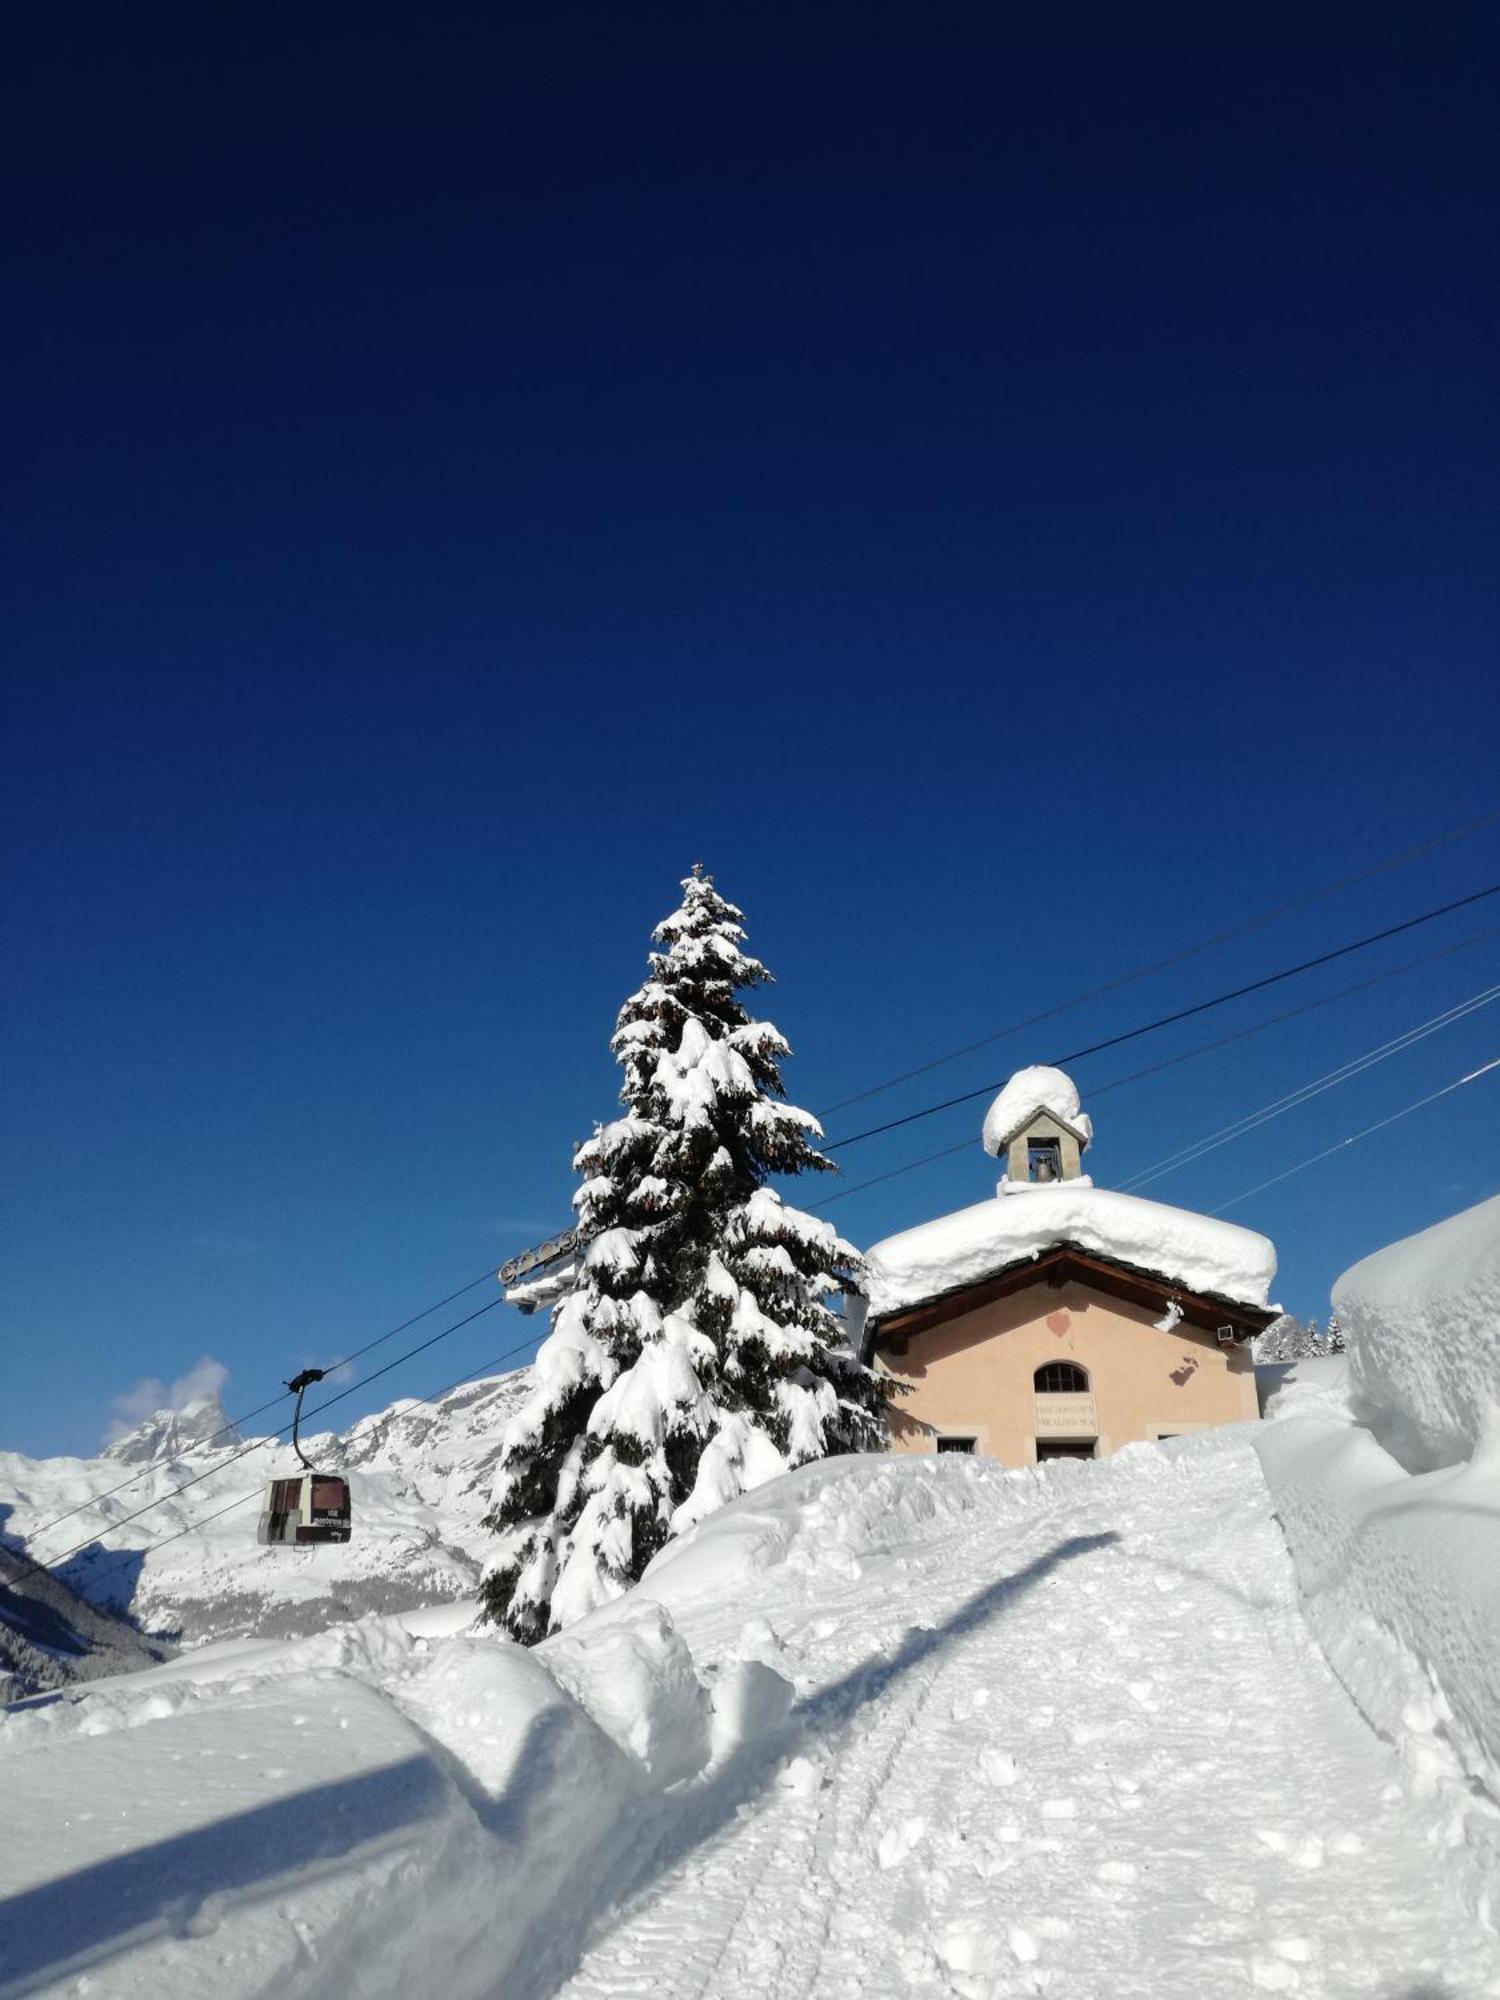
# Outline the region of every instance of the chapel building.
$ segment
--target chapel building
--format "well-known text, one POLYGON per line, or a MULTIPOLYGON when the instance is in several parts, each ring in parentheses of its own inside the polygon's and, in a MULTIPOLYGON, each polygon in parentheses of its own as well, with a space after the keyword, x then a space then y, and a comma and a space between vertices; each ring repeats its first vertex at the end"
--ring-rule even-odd
POLYGON ((1055 1068, 1031 1067, 1013 1076, 986 1115, 982 1143, 1004 1165, 994 1198, 878 1242, 869 1252, 863 1351, 906 1392, 890 1398, 891 1448, 909 1453, 970 1452, 1019 1467, 1051 1458, 1105 1456, 1131 1442, 1159 1440, 1258 1416, 1250 1343, 1280 1312, 1266 1301, 1277 1263, 1270 1240, 1242 1227, 1094 1185, 1081 1165, 1094 1133, 1071 1079, 1055 1068))

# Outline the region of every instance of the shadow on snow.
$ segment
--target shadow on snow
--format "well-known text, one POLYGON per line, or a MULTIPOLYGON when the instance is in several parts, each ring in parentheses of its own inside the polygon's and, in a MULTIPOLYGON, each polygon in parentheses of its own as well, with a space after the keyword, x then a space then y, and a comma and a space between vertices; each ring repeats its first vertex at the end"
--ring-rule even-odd
POLYGON ((431 1815, 447 1794, 442 1776, 427 1757, 417 1755, 373 1772, 315 1787, 76 1870, 0 1902, 0 1996, 10 1999, 156 1936, 198 1936, 214 1928, 218 1917, 209 1899, 254 1890, 269 1894, 315 1876, 431 1815))

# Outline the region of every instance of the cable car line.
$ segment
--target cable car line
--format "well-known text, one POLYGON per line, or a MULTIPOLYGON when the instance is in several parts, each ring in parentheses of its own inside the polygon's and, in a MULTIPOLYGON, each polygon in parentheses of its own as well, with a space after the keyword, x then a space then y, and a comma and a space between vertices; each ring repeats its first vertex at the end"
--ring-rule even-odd
MULTIPOLYGON (((1057 1065, 1081 1060, 1086 1057, 1126 1043, 1216 1008, 1234 1000, 1265 989, 1323 965, 1328 964, 1467 907, 1500 893, 1500 882, 1487 887, 1349 943, 1230 990, 1212 998, 1163 1016, 1054 1059, 1057 1065)), ((98 1533, 42 1562, 32 1558, 12 1581, 17 1581, 30 1574, 45 1572, 51 1567, 66 1561, 73 1555, 98 1542, 108 1535, 184 1492, 204 1479, 277 1440, 289 1426, 283 1422, 269 1438, 255 1440, 220 1465, 196 1475, 165 1494, 102 1528, 98 1533)), ((980 1087, 840 1139, 825 1143, 825 1150, 829 1152, 838 1151, 891 1130, 898 1129, 949 1108, 972 1101, 991 1092, 1000 1087, 999 1083, 990 1083, 980 1087)), ((493 1300, 427 1340, 418 1344, 367 1376, 326 1399, 305 1414, 311 1416, 331 1407, 394 1369, 482 1315, 505 1302, 502 1297, 493 1300)), ((479 1277, 474 1279, 396 1327, 351 1352, 333 1367, 341 1367, 371 1351, 448 1303, 492 1279, 492 1273, 488 1270, 479 1277)), ((136 1483, 150 1471, 148 1467, 145 1472, 138 1474, 62 1515, 57 1516, 35 1532, 39 1535, 49 1532, 53 1527, 136 1483)), ((930 1155, 905 1167, 892 1170, 890 1174, 878 1176, 856 1188, 845 1189, 817 1206, 827 1206, 832 1202, 895 1175, 946 1156, 950 1152, 959 1150, 955 1147, 930 1155)), ((1430 847, 1442 844, 1499 818, 1500 814, 1494 814, 1483 820, 1473 822, 1469 827, 1458 829, 1423 848, 1409 851, 1407 855, 1395 857, 1366 873, 1374 874, 1404 858, 1410 858, 1414 854, 1429 851, 1430 847)), ((236 1422, 245 1422, 281 1400, 279 1394, 236 1422)), ((1330 893, 1339 885, 1330 885, 1329 890, 1312 892, 1310 900, 1321 894, 1330 893)), ((1245 1029, 1223 1039, 1228 1041, 1255 1030, 1245 1029)), ((227 1425, 212 1435, 215 1439, 235 1425, 227 1425)), ((1192 955, 1193 951, 1207 947, 1193 947, 1178 956, 1182 957, 1192 955)), ((1347 878, 1350 882, 1366 879, 1366 875, 1347 878)), ((1244 928, 1253 928, 1257 922, 1266 920, 1254 920, 1244 928)), ((885 1086, 873 1086, 870 1095, 885 1086)), ((1132 1079, 1117 1079, 1118 1084, 1132 1079)), ((1239 933, 1231 932, 1223 935, 1232 936, 1239 933)), ((1464 947, 1455 946, 1450 948, 1456 950, 1464 947)), ((1100 1088, 1111 1088, 1115 1085, 1107 1085, 1100 1088)), ((1201 1050, 1188 1053, 1203 1053, 1201 1050)))
MULTIPOLYGON (((144 1556, 187 1536, 202 1531, 206 1526, 258 1498, 262 1489, 258 1487, 248 1491, 214 1512, 170 1533, 147 1542, 136 1552, 144 1556)), ((468 1370, 445 1388, 430 1394, 421 1400, 436 1402, 470 1381, 481 1379, 493 1369, 524 1352, 532 1343, 528 1338, 476 1368, 468 1370)), ((14 1576, 0 1580, 1 1591, 42 1567, 34 1563, 28 1568, 18 1569, 14 1576)), ((0 1549, 0 1561, 7 1553, 0 1549)))
MULTIPOLYGON (((44 1562, 29 1557, 28 1565, 10 1581, 20 1580, 29 1574, 50 1570, 126 1525, 252 1454, 276 1443, 291 1424, 283 1423, 269 1437, 253 1440, 224 1461, 197 1474, 69 1548, 47 1558, 44 1562)), ((445 1329, 324 1400, 305 1413, 310 1417, 326 1410, 505 1302, 502 1298, 495 1298, 445 1329)))
MULTIPOLYGON (((477 1287, 494 1279, 493 1268, 487 1271, 364 1345, 341 1357, 325 1373, 336 1372, 477 1287)), ((52 1518, 38 1527, 30 1538, 33 1543, 70 1518, 132 1487, 150 1475, 150 1465, 102 1493, 52 1518)), ((210 1448, 220 1438, 239 1433, 246 1424, 283 1401, 288 1391, 285 1385, 277 1394, 243 1415, 234 1418, 201 1442, 202 1448, 210 1448)))
MULTIPOLYGON (((1060 1067, 1144 1036, 1335 961, 1500 893, 1500 882, 1446 904, 1193 1005, 1159 1017, 1137 1027, 1051 1059, 1052 1065, 1060 1067)), ((824 1152, 834 1152, 990 1094, 1002 1087, 1004 1079, 1000 1079, 823 1145, 824 1152)))
POLYGON ((824 1118, 1034 1026, 1274 922, 1281 917, 1375 877, 1500 821, 1498 810, 1386 858, 1357 873, 1337 879, 1211 937, 1185 947, 1011 1025, 856 1092, 821 1109, 816 1115, 824 1118))
MULTIPOLYGON (((1500 927, 1494 927, 1400 966, 1394 967, 1283 1012, 1238 1029, 1120 1077, 1089 1086, 1090 1101, 1109 1092, 1247 1038, 1465 950, 1500 935, 1500 927)), ((805 1205, 815 1213, 870 1188, 968 1150, 973 1139, 967 1138, 839 1190, 824 1199, 805 1205)))
MULTIPOLYGON (((1164 1027, 1213 1009, 1253 992, 1260 991, 1324 964, 1330 963, 1375 944, 1433 921, 1458 909, 1468 907, 1500 892, 1500 882, 1483 889, 1365 937, 1241 986, 1223 994, 1113 1036, 1090 1046, 1055 1059, 1058 1066, 1068 1062, 1081 1060, 1085 1057, 1139 1038, 1164 1027)), ((838 1141, 827 1143, 825 1150, 831 1152, 914 1122, 943 1110, 988 1094, 1001 1086, 992 1082, 980 1088, 917 1111, 838 1141)), ((397 1357, 395 1361, 389 1364, 317 1406, 319 1410, 327 1408, 352 1393, 354 1389, 379 1378, 404 1361, 468 1322, 479 1314, 475 1313, 440 1334, 397 1357)), ((65 1561, 70 1555, 98 1540, 100 1536, 91 1536, 87 1541, 48 1559, 49 1563, 65 1561)), ((124 1525, 160 1504, 160 1501, 152 1501, 145 1507, 125 1516, 111 1527, 124 1525)), ((391 1334, 381 1336, 354 1352, 350 1359, 355 1358, 379 1345, 401 1329, 393 1329, 391 1334)), ((454 1294, 449 1295, 450 1300, 475 1287, 478 1283, 488 1281, 489 1272, 483 1278, 474 1280, 454 1294)), ((504 1302, 503 1298, 490 1301, 487 1306, 480 1308, 479 1312, 487 1311, 504 1302)), ((853 1188, 841 1191, 838 1196, 830 1196, 825 1206, 842 1196, 857 1191, 853 1188)), ((424 1313, 416 1315, 406 1325, 413 1324, 436 1308, 428 1308, 424 1313)), ((207 1474, 200 1474, 176 1491, 184 1490, 207 1474)), ((245 1449, 239 1456, 247 1455, 249 1451, 260 1448, 261 1440, 245 1449)), ((272 1436, 278 1437, 287 1426, 282 1424, 272 1436)), ((927 1157, 929 1161, 944 1156, 936 1154, 927 1157)), ((172 1492, 162 1498, 176 1497, 172 1492)), ((133 1480, 121 1483, 125 1485, 134 1484, 133 1480)), ((47 1567, 43 1564, 36 1564, 38 1568, 47 1567)), ((83 1510, 75 1508, 74 1513, 83 1510)), ((227 1463, 235 1463, 234 1458, 227 1463)), ((87 1505, 97 1504, 91 1501, 87 1505)), ((316 1414, 310 1410, 309 1415, 316 1414)))

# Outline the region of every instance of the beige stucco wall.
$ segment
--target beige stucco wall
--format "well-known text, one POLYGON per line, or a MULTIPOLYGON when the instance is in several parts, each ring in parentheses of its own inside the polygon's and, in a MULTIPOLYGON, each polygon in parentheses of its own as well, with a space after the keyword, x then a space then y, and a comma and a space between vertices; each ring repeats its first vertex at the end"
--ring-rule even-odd
POLYGON ((1247 1344, 1219 1347, 1214 1334, 1184 1325, 1167 1334, 1152 1325, 1158 1313, 1070 1281, 1058 1289, 1039 1283, 911 1337, 906 1354, 881 1354, 877 1365, 912 1389, 895 1401, 890 1429, 893 1450, 932 1453, 939 1434, 974 1436, 976 1452, 1015 1467, 1034 1463, 1037 1425, 1033 1372, 1046 1361, 1068 1360, 1088 1370, 1094 1401, 1100 1457, 1133 1442, 1258 1416, 1253 1364, 1247 1344))

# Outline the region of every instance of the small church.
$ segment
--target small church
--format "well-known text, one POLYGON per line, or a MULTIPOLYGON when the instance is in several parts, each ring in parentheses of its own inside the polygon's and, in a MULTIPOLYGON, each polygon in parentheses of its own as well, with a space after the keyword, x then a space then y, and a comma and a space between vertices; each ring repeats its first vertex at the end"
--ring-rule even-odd
POLYGON ((1017 1468, 1055 1457, 1103 1457, 1130 1443, 1160 1440, 1258 1416, 1250 1341, 1280 1314, 1267 1300, 1277 1263, 1271 1241, 1242 1227, 1094 1185, 1082 1166, 1094 1132, 1072 1080, 1056 1068, 1035 1066, 1014 1074, 985 1115, 982 1144, 1002 1167, 993 1198, 885 1239, 867 1252, 864 1355, 905 1392, 890 1398, 891 1447, 899 1452, 971 1452, 1017 1468))

